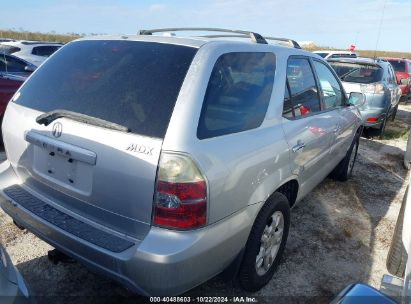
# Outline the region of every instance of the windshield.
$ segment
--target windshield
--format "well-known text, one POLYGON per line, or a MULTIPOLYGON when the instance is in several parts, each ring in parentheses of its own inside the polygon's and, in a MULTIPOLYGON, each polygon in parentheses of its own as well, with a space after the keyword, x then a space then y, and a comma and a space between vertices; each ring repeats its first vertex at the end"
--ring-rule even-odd
POLYGON ((362 83, 367 84, 381 81, 383 73, 382 68, 377 66, 365 64, 354 63, 332 62, 330 64, 336 72, 342 81, 349 82, 358 83, 362 83))
POLYGON ((180 89, 197 48, 152 42, 90 40, 73 42, 65 46, 47 61, 30 79, 20 90, 20 96, 14 101, 18 104, 44 112, 52 111, 57 109, 70 111, 102 119, 125 126, 135 133, 152 137, 163 138, 165 134, 180 89))
POLYGON ((405 61, 393 60, 389 60, 390 63, 393 67, 396 72, 406 72, 405 61))

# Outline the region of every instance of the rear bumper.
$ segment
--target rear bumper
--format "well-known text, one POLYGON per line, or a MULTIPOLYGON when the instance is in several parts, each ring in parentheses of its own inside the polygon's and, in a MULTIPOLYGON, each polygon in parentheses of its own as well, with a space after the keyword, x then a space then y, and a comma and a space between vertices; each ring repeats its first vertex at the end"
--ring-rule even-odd
POLYGON ((96 271, 106 275, 122 283, 135 292, 145 295, 173 295, 182 293, 204 282, 222 271, 234 260, 245 244, 255 216, 258 211, 258 205, 251 206, 221 221, 207 227, 193 231, 181 232, 152 227, 146 237, 142 241, 134 240, 134 245, 121 252, 113 252, 86 241, 54 225, 26 209, 6 195, 2 190, 16 183, 16 177, 13 170, 7 161, 0 165, 0 204, 4 211, 8 214, 17 222, 51 245, 96 271))
POLYGON ((366 127, 376 128, 380 128, 382 123, 385 118, 386 114, 386 109, 384 108, 370 108, 368 109, 362 109, 360 110, 362 117, 363 126, 366 127), (367 119, 369 118, 375 118, 378 120, 375 122, 368 122, 367 119))

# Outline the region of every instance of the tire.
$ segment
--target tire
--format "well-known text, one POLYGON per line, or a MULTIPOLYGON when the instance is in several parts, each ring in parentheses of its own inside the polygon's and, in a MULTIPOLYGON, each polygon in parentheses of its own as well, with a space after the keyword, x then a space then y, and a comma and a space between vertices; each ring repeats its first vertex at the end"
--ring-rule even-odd
MULTIPOLYGON (((269 282, 273 276, 275 271, 279 264, 284 250, 288 235, 290 223, 290 207, 288 199, 281 193, 275 192, 269 199, 262 208, 256 218, 247 241, 243 259, 239 271, 238 277, 241 288, 247 291, 254 292, 259 290, 269 282), (274 224, 272 217, 277 217, 280 213, 283 217, 283 222, 281 240, 275 241, 275 232, 281 231, 276 229, 273 232, 272 241, 275 247, 275 255, 270 259, 264 259, 260 267, 258 266, 259 256, 263 256, 262 252, 264 247, 263 236, 267 234, 267 227, 274 224), (266 264, 264 262, 271 261, 266 264)), ((274 252, 272 247, 270 252, 274 252)))
POLYGON ((334 179, 341 181, 347 181, 352 175, 352 174, 357 156, 358 149, 359 143, 359 134, 357 134, 354 138, 354 139, 350 147, 345 156, 336 167, 333 171, 331 175, 334 179))
POLYGON ((397 104, 394 109, 391 115, 391 121, 394 121, 395 120, 398 109, 398 104, 397 104))
POLYGON ((387 257, 386 263, 387 269, 392 275, 399 277, 404 277, 406 265, 408 257, 406 250, 402 241, 402 236, 404 216, 405 207, 406 203, 406 199, 408 191, 408 187, 400 210, 395 228, 394 233, 389 251, 387 257))
POLYGON ((380 127, 378 135, 378 137, 381 141, 384 137, 385 129, 386 128, 386 124, 388 117, 385 117, 380 127))

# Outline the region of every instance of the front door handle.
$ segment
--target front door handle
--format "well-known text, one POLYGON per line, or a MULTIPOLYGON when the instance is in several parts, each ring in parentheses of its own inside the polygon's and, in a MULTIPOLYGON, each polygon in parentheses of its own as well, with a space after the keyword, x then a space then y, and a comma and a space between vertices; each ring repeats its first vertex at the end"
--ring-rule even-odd
POLYGON ((293 147, 292 146, 292 151, 295 153, 299 151, 300 150, 301 150, 305 147, 305 143, 304 143, 300 141, 293 147))

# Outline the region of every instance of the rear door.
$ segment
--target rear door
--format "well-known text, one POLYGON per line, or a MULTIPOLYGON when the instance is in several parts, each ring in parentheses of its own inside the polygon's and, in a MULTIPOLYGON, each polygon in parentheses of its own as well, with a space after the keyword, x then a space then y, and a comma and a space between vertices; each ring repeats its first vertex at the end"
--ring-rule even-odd
POLYGON ((181 86, 196 51, 190 47, 147 42, 108 40, 76 41, 67 45, 37 70, 17 94, 7 110, 4 127, 5 147, 11 163, 25 188, 54 206, 141 239, 149 229, 157 167, 163 139, 181 86), (95 125, 92 121, 71 119, 66 117, 56 119, 46 126, 36 122, 38 115, 57 110, 70 111, 106 121, 107 125, 95 125), (109 123, 125 126, 130 132, 114 130, 109 123))
POLYGON ((344 157, 351 144, 353 136, 353 132, 355 132, 356 122, 358 118, 354 113, 351 108, 346 105, 346 96, 344 95, 344 91, 337 77, 327 65, 317 60, 313 59, 313 63, 320 87, 320 94, 322 98, 322 104, 323 111, 327 112, 336 123, 334 130, 333 139, 331 143, 330 155, 331 157, 329 161, 335 165, 344 157))
POLYGON ((322 111, 319 91, 314 73, 309 59, 305 57, 290 57, 288 63, 283 115, 285 118, 283 122, 283 127, 290 149, 290 165, 293 173, 299 176, 301 186, 299 195, 303 196, 319 183, 331 171, 329 151, 331 143, 334 141, 334 132, 337 126, 337 122, 332 113, 322 111))

